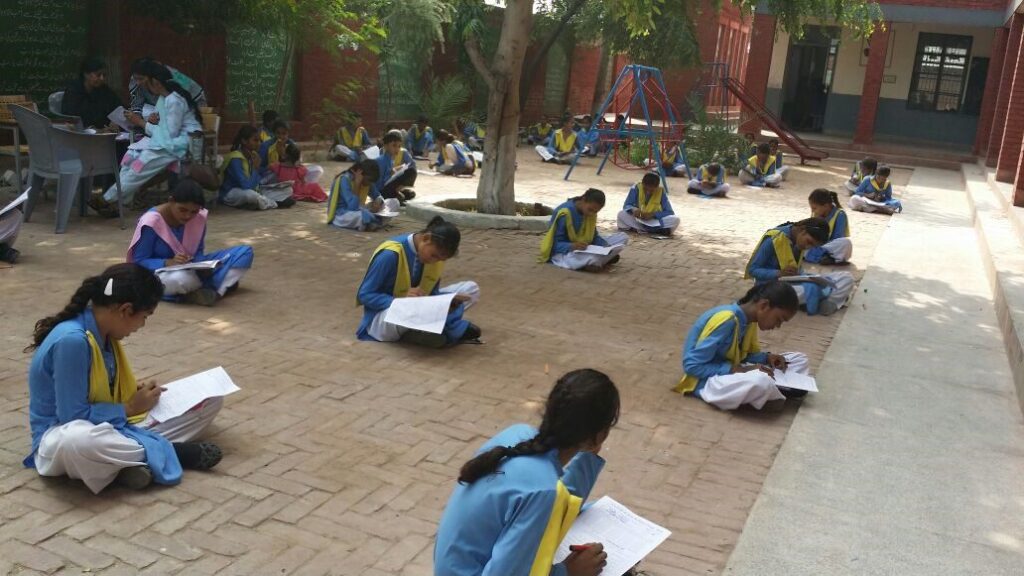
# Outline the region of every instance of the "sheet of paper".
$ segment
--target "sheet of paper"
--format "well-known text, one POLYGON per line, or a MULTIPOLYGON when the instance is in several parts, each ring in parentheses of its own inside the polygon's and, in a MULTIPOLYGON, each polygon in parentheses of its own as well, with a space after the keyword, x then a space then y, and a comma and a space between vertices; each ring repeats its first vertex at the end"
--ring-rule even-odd
POLYGON ((28 188, 19 196, 14 200, 4 207, 0 212, 0 216, 16 208, 22 204, 27 201, 31 188, 28 188))
POLYGON ((637 218, 637 221, 642 224, 649 227, 658 228, 662 226, 659 220, 654 218, 650 219, 645 219, 647 220, 637 218))
POLYGON ((815 378, 807 375, 789 371, 784 372, 778 369, 774 369, 774 377, 776 385, 788 388, 808 391, 809 392, 818 392, 815 378))
POLYGON ((610 254, 614 246, 600 246, 591 244, 586 247, 588 248, 581 250, 574 250, 575 253, 587 254, 606 255, 610 254))
POLYGON ((668 538, 670 531, 637 515, 610 497, 605 496, 581 513, 574 523, 561 543, 555 555, 555 562, 559 563, 570 554, 569 546, 593 542, 602 544, 607 555, 607 563, 601 574, 616 575, 624 574, 649 554, 668 538))
POLYGON ((220 260, 206 260, 208 261, 193 262, 165 267, 156 270, 158 272, 169 272, 185 270, 210 270, 214 269, 220 264, 220 260))
POLYGON ((125 131, 131 131, 132 127, 131 123, 129 123, 125 117, 125 110, 123 106, 119 106, 109 114, 108 118, 113 124, 118 126, 125 131))
POLYGON ((539 145, 534 148, 542 158, 542 159, 546 161, 550 160, 554 157, 546 147, 539 145))
POLYGON ((393 173, 390 178, 386 181, 384 185, 385 187, 391 184, 395 180, 403 175, 409 168, 412 164, 402 164, 395 168, 393 173))
POLYGON ((484 155, 482 152, 476 151, 472 151, 471 154, 475 160, 477 164, 483 163, 484 159, 484 155))
POLYGON ((801 282, 814 281, 820 277, 819 275, 809 274, 802 274, 800 275, 786 276, 782 276, 778 278, 779 281, 786 282, 801 282))
POLYGON ((442 333, 451 303, 456 293, 449 293, 431 296, 395 298, 385 314, 384 321, 393 324, 407 328, 438 334, 442 333))
POLYGON ((150 145, 150 138, 147 136, 145 136, 140 139, 129 146, 129 149, 136 150, 148 150, 150 145))
POLYGON ((376 146, 371 146, 362 151, 364 155, 365 155, 367 159, 376 160, 380 155, 380 149, 376 146))
POLYGON ((884 202, 878 202, 862 196, 863 199, 868 205, 880 207, 884 207, 889 206, 884 202))
POLYGON ((200 403, 209 398, 225 396, 240 390, 233 382, 224 369, 219 367, 166 384, 158 402, 149 413, 159 422, 165 422, 170 419, 185 413, 200 403))
POLYGON ((417 171, 419 175, 432 176, 437 176, 439 173, 435 171, 431 170, 418 169, 417 171))

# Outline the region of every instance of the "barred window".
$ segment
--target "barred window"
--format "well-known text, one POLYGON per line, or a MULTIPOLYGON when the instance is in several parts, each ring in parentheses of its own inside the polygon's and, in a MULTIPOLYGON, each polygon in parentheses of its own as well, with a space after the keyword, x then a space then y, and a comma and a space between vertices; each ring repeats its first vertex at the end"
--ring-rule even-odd
POLYGON ((957 112, 961 110, 973 37, 967 36, 926 33, 920 33, 908 100, 908 108, 919 110, 946 112, 957 112))

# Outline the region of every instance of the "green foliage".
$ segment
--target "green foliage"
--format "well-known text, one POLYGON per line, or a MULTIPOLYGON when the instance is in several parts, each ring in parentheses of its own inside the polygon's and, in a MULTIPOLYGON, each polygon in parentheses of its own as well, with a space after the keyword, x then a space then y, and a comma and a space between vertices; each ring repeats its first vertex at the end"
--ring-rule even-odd
POLYGON ((469 101, 469 92, 467 84, 463 79, 457 76, 441 79, 435 78, 431 81, 429 89, 424 90, 420 98, 420 109, 422 114, 427 117, 435 129, 442 128, 448 129, 453 124, 455 119, 463 113, 469 101))
POLYGON ((628 150, 628 159, 630 164, 635 166, 647 168, 648 167, 653 167, 652 160, 653 153, 650 140, 644 137, 639 137, 630 139, 628 150))
POLYGON ((708 162, 718 162, 731 174, 739 171, 741 159, 745 154, 748 144, 742 136, 735 132, 727 120, 708 114, 702 98, 690 98, 688 102, 693 114, 692 123, 688 124, 685 142, 688 163, 693 170, 708 162))
POLYGON ((453 5, 446 0, 388 0, 381 6, 385 9, 382 19, 386 33, 385 52, 394 52, 412 56, 422 68, 426 66, 433 54, 435 45, 439 45, 444 51, 444 28, 451 23, 455 11, 453 5))
POLYGON ((325 143, 331 141, 335 132, 348 118, 350 111, 349 105, 358 99, 365 87, 362 83, 355 79, 349 79, 334 86, 329 97, 323 98, 318 110, 310 114, 311 123, 310 128, 313 137, 317 144, 317 151, 326 150, 325 143))

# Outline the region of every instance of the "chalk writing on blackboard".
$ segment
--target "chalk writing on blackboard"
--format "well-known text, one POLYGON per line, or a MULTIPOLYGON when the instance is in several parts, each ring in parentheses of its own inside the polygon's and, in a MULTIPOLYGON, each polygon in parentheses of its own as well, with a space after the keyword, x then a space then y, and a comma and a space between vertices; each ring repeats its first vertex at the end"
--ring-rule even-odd
POLYGON ((75 0, 4 0, 0 5, 0 51, 7 56, 0 60, 0 94, 25 94, 37 102, 43 103, 49 93, 64 89, 68 82, 76 76, 79 63, 85 55, 88 23, 86 3, 75 0))
MULTIPOLYGON (((227 44, 227 87, 226 108, 230 117, 239 118, 246 114, 248 101, 253 100, 258 113, 274 106, 278 81, 286 53, 286 38, 283 33, 260 31, 245 27, 234 27, 228 31, 227 44)), ((285 83, 283 103, 277 110, 283 117, 288 118, 294 116, 294 90, 295 82, 294 61, 289 67, 285 83)))

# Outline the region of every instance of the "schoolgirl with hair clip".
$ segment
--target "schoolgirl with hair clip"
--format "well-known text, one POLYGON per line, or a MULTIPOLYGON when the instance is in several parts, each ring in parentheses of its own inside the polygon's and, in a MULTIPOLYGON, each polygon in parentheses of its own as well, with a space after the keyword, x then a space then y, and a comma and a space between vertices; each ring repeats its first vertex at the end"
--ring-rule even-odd
POLYGON ((29 349, 35 351, 29 370, 29 416, 33 449, 23 463, 43 476, 65 476, 81 480, 95 494, 114 482, 135 490, 153 483, 172 485, 180 482, 183 468, 201 470, 212 468, 221 460, 221 451, 214 443, 193 441, 208 427, 222 406, 222 398, 210 399, 178 417, 157 423, 148 413, 159 401, 162 389, 153 381, 137 383, 120 341, 143 328, 163 296, 163 285, 152 272, 133 263, 113 265, 97 276, 86 278, 60 313, 38 320, 29 349))

